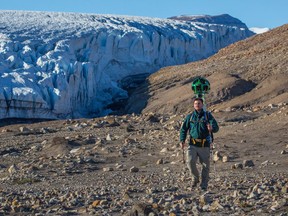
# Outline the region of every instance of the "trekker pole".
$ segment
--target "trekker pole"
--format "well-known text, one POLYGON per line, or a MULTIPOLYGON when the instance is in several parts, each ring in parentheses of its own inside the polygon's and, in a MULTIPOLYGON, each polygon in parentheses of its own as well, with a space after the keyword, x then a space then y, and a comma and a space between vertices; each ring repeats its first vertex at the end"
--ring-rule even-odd
POLYGON ((213 163, 214 171, 214 176, 216 179, 216 172, 217 174, 216 169, 216 163, 213 157, 214 155, 213 148, 214 150, 214 143, 211 144, 213 144, 211 150, 213 163))
POLYGON ((183 160, 183 164, 185 164, 185 157, 184 148, 182 148, 182 152, 183 160))

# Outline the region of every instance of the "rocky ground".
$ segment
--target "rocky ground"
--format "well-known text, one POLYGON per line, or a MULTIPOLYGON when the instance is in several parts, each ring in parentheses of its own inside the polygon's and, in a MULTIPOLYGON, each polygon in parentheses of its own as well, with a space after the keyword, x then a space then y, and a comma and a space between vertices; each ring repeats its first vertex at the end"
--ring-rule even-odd
POLYGON ((212 112, 219 123, 221 129, 215 136, 215 147, 211 161, 211 178, 208 191, 204 193, 198 189, 191 190, 191 182, 190 175, 183 161, 182 152, 178 145, 179 128, 185 115, 162 115, 153 113, 137 115, 109 116, 103 118, 34 122, 1 121, 0 133, 0 215, 157 215, 288 215, 288 141, 287 125, 288 119, 287 103, 261 107, 218 110, 212 112))

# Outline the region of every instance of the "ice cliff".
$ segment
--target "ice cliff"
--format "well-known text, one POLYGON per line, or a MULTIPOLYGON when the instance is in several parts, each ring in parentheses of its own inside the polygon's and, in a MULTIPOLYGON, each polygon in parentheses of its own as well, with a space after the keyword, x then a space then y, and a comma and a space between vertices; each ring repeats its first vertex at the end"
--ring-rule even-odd
POLYGON ((146 73, 152 73, 165 66, 181 64, 205 58, 215 53, 220 49, 239 40, 245 39, 253 34, 245 25, 231 24, 227 18, 229 24, 213 22, 203 22, 203 20, 190 20, 164 19, 141 17, 67 13, 8 11, 0 11, 0 118, 67 118, 97 116, 109 114, 111 110, 107 107, 111 104, 127 97, 127 93, 119 84, 122 79, 128 76, 146 73))

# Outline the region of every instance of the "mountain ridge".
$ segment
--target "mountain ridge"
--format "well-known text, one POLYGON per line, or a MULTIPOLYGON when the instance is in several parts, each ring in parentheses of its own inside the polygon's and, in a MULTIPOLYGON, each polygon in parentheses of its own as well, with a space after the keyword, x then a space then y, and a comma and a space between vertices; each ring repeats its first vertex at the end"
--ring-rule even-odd
MULTIPOLYGON (((131 101, 136 97, 142 94, 147 95, 148 101, 146 106, 142 107, 144 113, 149 111, 158 112, 171 112, 188 111, 193 97, 193 93, 190 87, 192 80, 197 76, 206 76, 211 83, 211 93, 207 95, 208 106, 212 109, 225 109, 229 107, 239 107, 268 105, 270 103, 276 103, 287 102, 287 73, 286 69, 287 65, 287 41, 288 25, 284 25, 270 31, 233 44, 222 49, 216 54, 204 60, 177 66, 167 67, 160 70, 148 78, 145 91, 139 91, 138 94, 132 95, 131 101)), ((128 105, 130 111, 140 111, 139 107, 134 110, 128 105)))
POLYGON ((230 14, 222 14, 220 15, 213 15, 215 16, 207 15, 188 15, 174 16, 167 18, 169 19, 173 19, 182 21, 199 22, 214 24, 219 24, 235 26, 245 28, 247 28, 246 24, 241 21, 238 19, 229 15, 230 14))

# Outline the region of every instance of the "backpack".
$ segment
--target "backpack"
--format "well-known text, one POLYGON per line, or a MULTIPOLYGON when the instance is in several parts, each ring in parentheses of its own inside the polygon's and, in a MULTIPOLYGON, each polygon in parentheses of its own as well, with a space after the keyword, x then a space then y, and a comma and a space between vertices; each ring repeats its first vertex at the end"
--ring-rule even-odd
MULTIPOLYGON (((203 110, 205 118, 206 123, 207 123, 209 119, 208 118, 209 113, 210 112, 206 111, 203 110)), ((210 134, 211 139, 210 143, 213 143, 214 141, 214 137, 212 131, 210 134)), ((195 112, 191 113, 190 119, 189 122, 196 122, 192 120, 193 114, 195 112)), ((189 135, 190 133, 190 128, 189 130, 189 135)))

